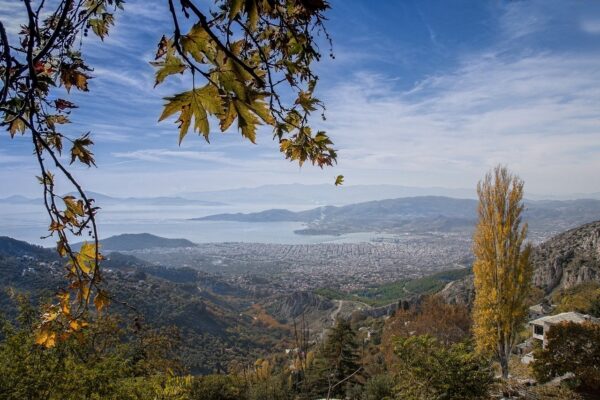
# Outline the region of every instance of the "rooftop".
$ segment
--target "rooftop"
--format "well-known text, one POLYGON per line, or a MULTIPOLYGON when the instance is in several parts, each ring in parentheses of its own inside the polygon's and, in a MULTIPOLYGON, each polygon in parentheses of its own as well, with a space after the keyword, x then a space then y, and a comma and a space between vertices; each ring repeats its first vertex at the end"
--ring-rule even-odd
POLYGON ((591 321, 596 323, 600 322, 600 319, 591 316, 586 314, 582 314, 577 312, 566 312, 558 314, 542 317, 529 322, 532 324, 538 325, 547 324, 555 324, 563 322, 570 322, 581 323, 587 321, 591 321))

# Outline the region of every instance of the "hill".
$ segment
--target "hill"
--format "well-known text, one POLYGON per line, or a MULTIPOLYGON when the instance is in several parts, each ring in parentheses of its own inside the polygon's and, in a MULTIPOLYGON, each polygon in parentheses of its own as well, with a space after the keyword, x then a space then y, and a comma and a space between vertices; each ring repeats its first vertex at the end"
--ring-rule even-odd
POLYGON ((24 257, 22 256, 34 257, 46 261, 58 259, 58 257, 55 251, 39 246, 30 244, 24 241, 17 240, 6 236, 0 236, 0 254, 9 257, 24 257))
POLYGON ((593 281, 600 282, 600 221, 596 221, 562 233, 536 247, 533 257, 533 262, 535 269, 534 284, 548 293, 558 289, 568 289, 582 283, 593 281))
MULTIPOLYGON (((532 256, 534 271, 533 282, 534 286, 547 295, 560 290, 567 290, 579 285, 591 282, 600 282, 600 221, 595 221, 578 227, 559 234, 536 246, 533 251, 532 256)), ((470 275, 462 279, 448 283, 440 293, 448 302, 469 303, 474 299, 474 292, 473 277, 470 275)))
MULTIPOLYGON (((102 251, 127 251, 140 250, 152 248, 164 248, 195 247, 196 244, 186 239, 170 239, 146 233, 142 233, 140 234, 124 234, 112 236, 101 240, 100 244, 102 251)), ((78 248, 81 244, 74 244, 74 248, 78 248)))
MULTIPOLYGON (((254 301, 246 291, 221 280, 218 276, 200 272, 187 268, 168 268, 147 263, 134 257, 112 252, 103 263, 103 280, 116 300, 110 306, 111 313, 119 315, 126 321, 131 321, 138 315, 119 303, 123 302, 134 307, 147 325, 158 327, 174 326, 178 328, 181 345, 179 353, 186 367, 193 373, 207 373, 222 370, 231 362, 250 363, 285 344, 289 330, 276 326, 265 326, 264 321, 253 319, 250 307, 254 301)), ((0 241, 0 306, 3 316, 14 318, 17 313, 15 304, 10 297, 10 290, 28 294, 33 304, 41 304, 52 298, 57 291, 65 286, 63 262, 56 257, 53 251, 4 237, 0 241)))

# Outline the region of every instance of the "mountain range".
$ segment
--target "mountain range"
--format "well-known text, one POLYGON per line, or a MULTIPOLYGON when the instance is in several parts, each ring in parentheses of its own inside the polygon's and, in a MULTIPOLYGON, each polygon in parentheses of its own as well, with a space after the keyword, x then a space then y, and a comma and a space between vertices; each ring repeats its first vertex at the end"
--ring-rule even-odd
MULTIPOLYGON (((284 209, 272 209, 254 213, 219 214, 193 219, 195 220, 257 222, 271 222, 286 221, 303 222, 307 227, 296 232, 302 234, 340 234, 369 231, 388 232, 469 232, 475 227, 477 202, 473 199, 464 199, 436 196, 420 196, 364 202, 342 206, 325 206, 297 212, 284 209)), ((525 218, 533 232, 548 236, 595 219, 600 218, 600 200, 584 199, 580 200, 526 200, 525 218)))
MULTIPOLYGON (((95 200, 96 205, 104 206, 109 205, 124 205, 147 206, 185 206, 189 205, 202 206, 222 206, 227 204, 219 201, 210 201, 199 199, 190 199, 177 196, 171 197, 167 196, 153 197, 115 197, 95 192, 85 192, 88 197, 95 200)), ((29 204, 40 205, 44 203, 41 198, 31 198, 18 195, 0 198, 0 204, 29 204)), ((79 193, 69 193, 65 194, 79 197, 79 193)))

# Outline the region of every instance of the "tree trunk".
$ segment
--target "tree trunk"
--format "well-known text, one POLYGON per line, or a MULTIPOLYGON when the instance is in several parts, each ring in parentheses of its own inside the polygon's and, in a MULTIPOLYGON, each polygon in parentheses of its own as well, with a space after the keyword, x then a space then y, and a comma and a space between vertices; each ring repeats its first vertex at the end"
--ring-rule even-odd
POLYGON ((504 352, 503 351, 500 355, 499 360, 501 368, 502 373, 502 377, 503 379, 507 379, 509 374, 509 364, 508 366, 509 356, 504 352))

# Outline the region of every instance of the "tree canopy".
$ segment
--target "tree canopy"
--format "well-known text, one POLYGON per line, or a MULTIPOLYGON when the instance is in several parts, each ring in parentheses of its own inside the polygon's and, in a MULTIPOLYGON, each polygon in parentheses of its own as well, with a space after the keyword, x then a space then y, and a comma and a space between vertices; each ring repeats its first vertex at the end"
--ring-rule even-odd
MULTIPOLYGON (((244 138, 255 142, 258 125, 269 125, 285 159, 301 164, 308 162, 321 167, 334 165, 338 156, 326 132, 312 129, 310 116, 314 111, 324 111, 324 105, 314 94, 318 79, 311 66, 322 57, 316 38, 322 33, 327 42, 331 42, 324 25, 324 13, 330 6, 323 0, 217 0, 209 7, 187 0, 164 0, 164 7, 172 22, 173 31, 164 35, 158 44, 155 59, 151 62, 156 69, 155 86, 178 74, 187 75, 190 89, 167 97, 159 121, 176 116, 180 143, 191 129, 209 139, 213 120, 224 133, 234 125, 244 138)), ((91 303, 98 313, 110 303, 111 296, 102 283, 96 214, 99 208, 72 174, 69 165, 76 163, 95 167, 93 133, 83 132, 78 136, 67 136, 64 126, 70 123, 78 106, 68 98, 71 91, 89 92, 89 80, 93 78, 93 66, 88 65, 82 53, 83 37, 90 35, 105 39, 116 20, 118 12, 127 12, 124 0, 61 0, 36 2, 24 0, 22 4, 27 23, 13 38, 0 20, 0 110, 1 124, 13 138, 16 134, 31 135, 33 152, 39 166, 39 181, 43 188, 44 202, 49 218, 49 236, 57 238, 57 252, 68 259, 66 270, 70 285, 59 293, 57 302, 48 308, 40 328, 38 343, 51 347, 59 337, 78 331, 91 303), (70 242, 75 235, 91 238, 77 250, 70 242), (65 190, 63 182, 70 184, 72 190, 65 190)), ((337 176, 335 184, 341 184, 344 178, 337 176)))
POLYGON ((509 172, 506 167, 498 166, 488 173, 478 185, 477 191, 479 196, 478 214, 479 218, 473 241, 475 260, 473 265, 474 281, 476 293, 473 312, 474 332, 478 349, 483 352, 495 354, 501 364, 503 377, 508 378, 508 361, 527 310, 525 302, 529 292, 533 270, 530 258, 531 245, 525 243, 527 225, 522 223, 524 181, 509 172))

